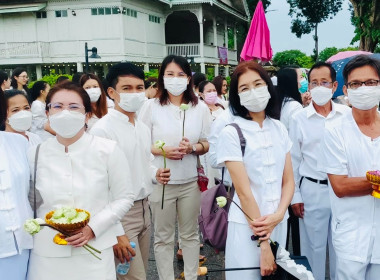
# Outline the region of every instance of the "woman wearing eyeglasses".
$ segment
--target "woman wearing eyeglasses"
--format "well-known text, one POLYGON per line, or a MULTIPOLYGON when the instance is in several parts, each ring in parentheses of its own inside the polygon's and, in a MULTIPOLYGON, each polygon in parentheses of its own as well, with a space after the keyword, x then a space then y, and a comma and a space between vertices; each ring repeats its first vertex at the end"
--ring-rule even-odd
MULTIPOLYGON (((48 115, 51 127, 56 133, 56 137, 46 140, 40 147, 37 164, 36 187, 37 216, 43 219, 48 212, 64 206, 73 207, 86 210, 91 214, 90 222, 76 234, 66 238, 69 245, 65 246, 53 244, 53 238, 57 232, 49 228, 45 228, 34 236, 34 248, 31 253, 29 265, 28 280, 71 279, 116 279, 115 272, 113 249, 113 245, 117 243, 116 237, 124 233, 120 220, 127 212, 133 204, 135 197, 135 193, 129 179, 129 172, 128 163, 124 155, 114 141, 97 137, 85 133, 85 125, 91 112, 91 101, 84 89, 72 83, 68 82, 57 85, 51 89, 46 99, 48 115), (102 260, 98 260, 81 247, 88 243, 100 251, 102 260)), ((29 161, 32 173, 34 172, 35 152, 30 154, 29 161)), ((30 203, 34 205, 34 198, 30 203)))
MULTIPOLYGON (((208 108, 203 102, 199 102, 197 97, 194 93, 190 65, 184 57, 170 55, 163 60, 158 79, 159 98, 147 100, 138 117, 151 129, 152 139, 152 144, 159 140, 166 142, 164 148, 167 159, 167 166, 171 171, 171 177, 169 182, 165 187, 164 194, 162 185, 155 186, 151 195, 150 200, 153 216, 155 232, 154 250, 159 277, 161 280, 174 279, 173 257, 174 239, 176 222, 178 218, 178 224, 184 263, 184 273, 187 280, 197 280, 197 271, 199 259, 199 247, 198 218, 200 206, 200 191, 197 182, 197 155, 204 155, 208 150, 207 138, 210 122, 210 112, 208 108), (180 110, 181 104, 186 104, 186 110, 180 110)), ((152 152, 155 156, 154 165, 160 169, 165 165, 162 151, 152 147, 152 152)))
POLYGON ((23 68, 17 67, 19 68, 15 68, 12 74, 11 84, 11 88, 23 91, 27 94, 29 93, 29 89, 28 89, 27 85, 29 78, 27 73, 25 69, 23 68))

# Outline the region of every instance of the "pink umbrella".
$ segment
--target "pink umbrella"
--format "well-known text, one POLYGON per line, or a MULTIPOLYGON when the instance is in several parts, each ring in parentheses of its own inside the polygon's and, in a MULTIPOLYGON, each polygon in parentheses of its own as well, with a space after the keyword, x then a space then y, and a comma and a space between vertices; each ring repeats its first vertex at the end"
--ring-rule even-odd
POLYGON ((262 1, 259 1, 256 7, 250 27, 240 56, 242 60, 249 60, 258 59, 265 62, 271 60, 273 54, 270 42, 270 32, 267 23, 263 6, 262 1))
POLYGON ((330 57, 326 62, 331 63, 335 61, 343 59, 357 55, 364 54, 368 54, 366 55, 372 54, 371 52, 363 51, 342 51, 344 52, 340 52, 330 57))

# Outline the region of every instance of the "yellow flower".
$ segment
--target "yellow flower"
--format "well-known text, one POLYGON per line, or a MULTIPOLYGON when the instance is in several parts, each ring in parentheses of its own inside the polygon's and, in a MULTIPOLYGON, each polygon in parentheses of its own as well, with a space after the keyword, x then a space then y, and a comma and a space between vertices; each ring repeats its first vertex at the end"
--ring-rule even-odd
POLYGON ((222 208, 227 204, 227 200, 226 197, 222 196, 220 196, 216 198, 217 203, 220 208, 222 208))
POLYGON ((185 111, 189 109, 191 107, 187 104, 181 104, 180 107, 181 110, 185 111))
POLYGON ((166 143, 161 140, 157 140, 154 144, 155 148, 159 149, 163 149, 163 147, 165 144, 166 143))

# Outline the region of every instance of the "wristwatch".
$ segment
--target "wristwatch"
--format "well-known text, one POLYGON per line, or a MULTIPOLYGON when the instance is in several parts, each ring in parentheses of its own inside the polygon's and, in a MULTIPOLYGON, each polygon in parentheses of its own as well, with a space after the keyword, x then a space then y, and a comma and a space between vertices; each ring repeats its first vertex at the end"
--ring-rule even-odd
POLYGON ((195 153, 196 151, 196 144, 195 144, 193 145, 192 146, 192 152, 190 153, 195 153))

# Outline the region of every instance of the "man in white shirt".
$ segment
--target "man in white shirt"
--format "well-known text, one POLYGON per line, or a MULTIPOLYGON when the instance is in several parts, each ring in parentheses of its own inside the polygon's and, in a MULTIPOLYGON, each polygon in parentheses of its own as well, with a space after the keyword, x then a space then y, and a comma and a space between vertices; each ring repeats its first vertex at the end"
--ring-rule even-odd
POLYGON ((158 182, 165 185, 169 180, 170 174, 169 169, 157 169, 151 165, 152 156, 150 151, 151 149, 151 135, 150 131, 146 125, 136 119, 136 113, 141 107, 145 100, 144 72, 136 66, 131 63, 120 63, 111 67, 107 76, 107 80, 110 86, 107 91, 109 95, 115 102, 115 109, 109 109, 108 114, 98 121, 91 130, 91 134, 115 140, 125 154, 131 167, 132 183, 136 191, 136 199, 133 206, 127 214, 121 221, 125 231, 125 236, 118 236, 118 244, 114 246, 114 251, 116 259, 116 263, 123 262, 130 259, 129 252, 134 256, 133 260, 130 264, 130 269, 127 275, 117 275, 119 280, 146 279, 146 273, 148 265, 151 231, 151 220, 148 202, 148 197, 151 193, 153 189, 151 184, 158 182), (135 251, 131 247, 129 241, 135 242, 136 246, 135 251))
POLYGON ((352 113, 347 114, 342 123, 327 127, 321 146, 321 157, 317 167, 327 173, 331 184, 330 197, 332 208, 332 239, 336 254, 336 280, 352 280, 361 279, 371 280, 380 279, 380 225, 379 221, 380 209, 380 200, 371 196, 372 186, 366 178, 366 172, 372 170, 380 170, 380 116, 377 110, 380 98, 380 62, 367 56, 358 56, 348 62, 343 71, 345 83, 343 90, 352 106, 352 113))
POLYGON ((327 173, 316 170, 318 159, 320 152, 320 142, 322 138, 325 127, 328 123, 339 121, 350 109, 346 106, 334 103, 330 100, 337 87, 336 73, 329 63, 318 62, 310 69, 309 76, 309 88, 312 98, 312 103, 307 107, 302 109, 293 116, 290 123, 289 132, 293 145, 291 152, 296 186, 294 196, 291 204, 294 214, 300 218, 300 234, 301 254, 307 257, 311 266, 315 279, 320 280, 325 279, 326 247, 329 242, 330 278, 335 280, 335 255, 331 241, 331 230, 330 226, 331 212, 328 189, 327 173))

